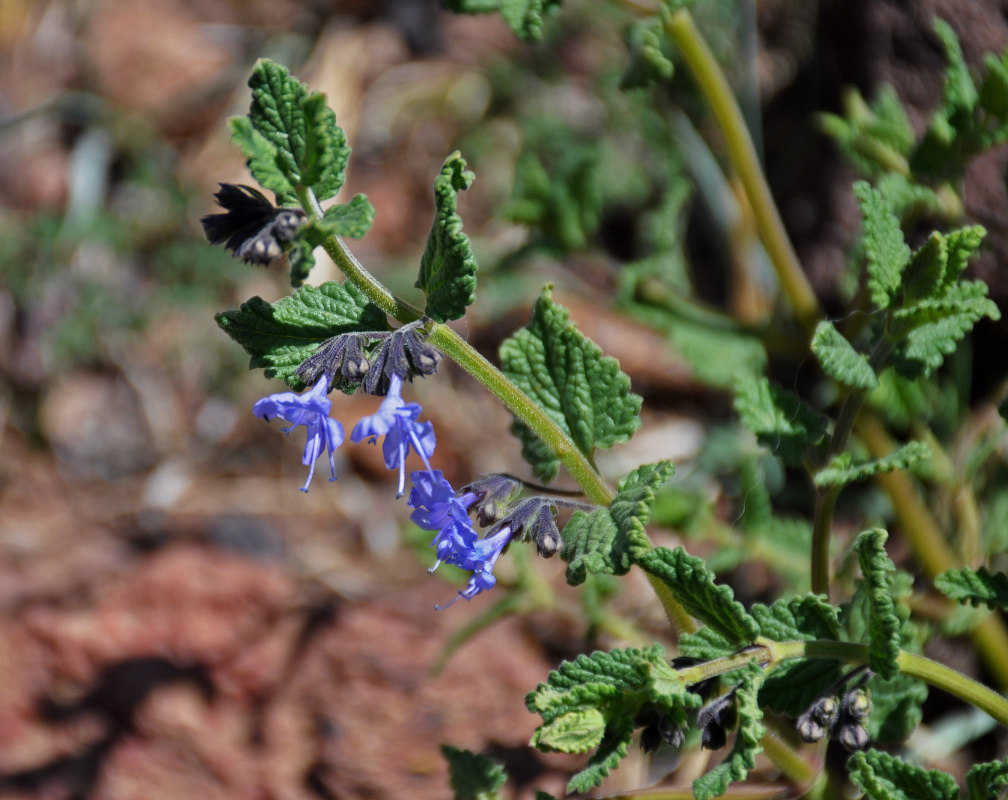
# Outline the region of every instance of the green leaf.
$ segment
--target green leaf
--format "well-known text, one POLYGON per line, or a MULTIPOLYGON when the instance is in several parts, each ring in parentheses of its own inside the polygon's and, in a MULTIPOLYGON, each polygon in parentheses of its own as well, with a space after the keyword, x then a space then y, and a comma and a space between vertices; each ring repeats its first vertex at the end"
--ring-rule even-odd
POLYGON ((276 192, 282 203, 299 201, 297 187, 311 188, 319 200, 324 200, 336 194, 344 182, 344 171, 350 152, 344 132, 336 123, 335 114, 326 104, 325 96, 316 92, 308 93, 307 87, 289 74, 286 68, 267 59, 259 59, 249 80, 252 98, 248 119, 250 124, 232 121, 233 136, 247 157, 250 170, 263 186, 276 192), (272 152, 263 147, 262 139, 270 144, 272 152), (250 127, 257 135, 250 135, 250 127))
POLYGON ((836 486, 843 486, 856 481, 864 480, 875 475, 905 469, 931 456, 931 449, 926 443, 914 441, 900 447, 889 455, 879 459, 854 462, 849 453, 842 453, 833 458, 828 465, 815 474, 814 482, 817 487, 836 486))
POLYGON ((1004 760, 974 765, 966 775, 966 784, 967 800, 997 800, 1005 795, 1005 791, 1008 786, 1008 759, 1004 760))
POLYGON ((898 662, 901 640, 900 636, 901 620, 897 615, 893 597, 893 578, 896 568, 883 547, 889 535, 882 529, 872 529, 860 533, 854 545, 864 578, 869 610, 869 665, 873 671, 884 678, 891 678, 899 673, 898 662))
POLYGON ((359 289, 350 283, 328 282, 318 287, 306 286, 272 304, 256 296, 236 310, 225 311, 216 316, 217 324, 250 354, 250 369, 264 368, 266 376, 279 378, 298 391, 305 387, 295 374, 297 367, 324 341, 338 334, 355 331, 388 330, 384 313, 369 301, 359 289))
POLYGON ((868 361, 867 357, 855 350, 848 340, 828 321, 821 321, 816 329, 811 344, 812 351, 826 374, 845 385, 857 388, 872 389, 878 385, 878 378, 868 361))
POLYGON ((455 800, 500 800, 499 790, 506 784, 507 776, 503 766, 484 755, 442 744, 441 751, 448 763, 450 782, 453 789, 455 800))
POLYGON ((873 301, 878 308, 885 309, 892 303, 901 284, 901 274, 911 258, 910 248, 905 244, 899 221, 881 193, 865 182, 859 182, 854 185, 854 192, 861 210, 863 229, 863 241, 868 261, 868 284, 873 301))
POLYGON ((732 589, 728 586, 715 584, 713 574, 709 572, 704 561, 687 553, 681 546, 671 550, 659 547, 638 555, 635 560, 640 567, 664 582, 687 612, 723 636, 737 647, 751 644, 759 634, 759 623, 734 598, 732 589))
POLYGON ((590 513, 576 511, 562 532, 563 546, 561 557, 568 564, 567 579, 572 586, 583 583, 588 574, 602 574, 621 575, 627 572, 632 562, 631 552, 634 548, 647 550, 650 546, 645 531, 658 488, 672 476, 675 467, 666 460, 655 465, 645 465, 630 473, 619 485, 617 495, 608 508, 599 508, 590 513))
MULTIPOLYGON (((569 435, 582 453, 591 459, 596 448, 606 448, 628 439, 640 425, 641 397, 630 392, 630 379, 621 371, 615 358, 603 357, 599 347, 585 337, 569 319, 569 311, 554 302, 548 285, 536 303, 532 319, 528 326, 503 342, 499 349, 504 373, 562 429, 569 435)), ((523 453, 540 479, 550 481, 557 475, 559 462, 524 424, 516 421, 512 429, 523 441, 523 453)))
POLYGON ((816 595, 811 594, 786 600, 778 600, 771 607, 755 603, 750 611, 760 626, 760 636, 777 641, 830 639, 835 640, 839 639, 841 632, 837 609, 816 595))
POLYGON ((756 756, 762 752, 761 740, 767 730, 762 723, 763 712, 759 705, 757 698, 760 683, 763 678, 763 672, 759 666, 751 662, 741 671, 742 681, 736 691, 739 725, 734 745, 727 758, 712 770, 692 782, 695 800, 711 800, 724 794, 732 782, 744 780, 750 769, 754 768, 756 756))
POLYGON ((647 22, 643 22, 631 27, 628 32, 627 47, 630 53, 630 61, 621 80, 621 88, 642 88, 670 80, 674 72, 674 65, 670 57, 671 44, 664 34, 664 28, 660 19, 647 22))
POLYGON ((948 262, 948 241, 940 232, 933 232, 925 243, 913 253, 910 263, 903 276, 903 290, 906 299, 919 299, 932 295, 945 279, 948 262))
POLYGON ((584 770, 576 775, 568 785, 568 792, 585 791, 597 785, 624 757, 634 729, 634 718, 645 705, 657 706, 672 724, 682 726, 686 723, 686 710, 699 707, 701 699, 687 690, 678 673, 668 664, 662 646, 655 645, 642 649, 632 648, 582 655, 550 672, 549 677, 525 698, 530 711, 541 715, 543 723, 533 736, 531 744, 543 750, 560 749, 566 752, 582 752, 597 748, 584 770))
POLYGON ((926 377, 941 365, 945 357, 955 351, 956 345, 974 326, 981 318, 1000 319, 1000 313, 996 305, 987 297, 987 286, 979 281, 954 284, 940 296, 922 300, 907 308, 897 310, 893 313, 895 334, 901 339, 894 358, 894 366, 901 375, 909 378, 926 377))
POLYGON ((333 205, 325 210, 323 218, 311 223, 322 237, 333 235, 355 238, 361 238, 368 232, 373 224, 375 216, 375 209, 367 197, 362 194, 357 194, 347 203, 333 205))
POLYGON ((943 278, 944 285, 950 286, 959 280, 967 265, 968 260, 977 252, 987 231, 980 225, 967 227, 953 231, 945 236, 948 253, 948 262, 943 278))
POLYGON ((287 256, 291 268, 290 279, 292 287, 300 287, 316 263, 314 255, 315 244, 313 243, 311 233, 307 235, 302 235, 293 242, 292 248, 288 251, 287 256))
POLYGON ((979 105, 987 114, 1003 123, 1008 117, 1008 65, 1004 58, 988 52, 985 56, 985 75, 979 90, 979 105))
POLYGON ((901 673, 888 681, 877 674, 871 678, 866 687, 872 700, 872 711, 865 724, 872 741, 883 742, 899 742, 907 738, 922 721, 922 705, 927 698, 929 690, 926 683, 901 673))
POLYGON ((976 571, 966 567, 950 570, 937 576, 935 580, 935 586, 948 597, 961 603, 968 603, 975 606, 984 604, 991 608, 1008 608, 1008 574, 1001 572, 993 573, 982 566, 976 571))
POLYGON ((854 753, 848 761, 847 768, 852 781, 861 789, 868 800, 958 800, 959 790, 954 778, 950 775, 937 770, 928 770, 883 752, 872 749, 854 753))
POLYGON ((768 381, 765 377, 740 379, 735 387, 735 408, 742 421, 756 435, 758 442, 789 465, 800 465, 810 449, 820 442, 825 436, 827 423, 824 417, 810 408, 794 393, 768 381))
POLYGON ((444 0, 444 6, 457 13, 478 14, 482 13, 499 12, 515 34, 521 39, 535 41, 541 40, 543 20, 546 14, 560 7, 561 0, 444 0))
POLYGON ((434 184, 435 216, 421 261, 419 278, 414 285, 425 293, 427 300, 425 311, 426 315, 439 322, 461 318, 473 300, 478 266, 468 238, 462 230, 462 221, 457 212, 458 192, 468 189, 475 178, 474 174, 466 169, 466 162, 457 150, 446 159, 434 184))
POLYGON ((797 717, 804 713, 816 700, 837 683, 843 672, 843 665, 837 661, 826 659, 796 659, 781 663, 765 678, 760 688, 759 697, 761 705, 771 711, 797 717))
POLYGON ((739 650, 740 644, 734 637, 728 638, 715 629, 705 626, 692 633, 684 633, 680 635, 679 648, 681 655, 703 661, 709 661, 730 656, 739 650))

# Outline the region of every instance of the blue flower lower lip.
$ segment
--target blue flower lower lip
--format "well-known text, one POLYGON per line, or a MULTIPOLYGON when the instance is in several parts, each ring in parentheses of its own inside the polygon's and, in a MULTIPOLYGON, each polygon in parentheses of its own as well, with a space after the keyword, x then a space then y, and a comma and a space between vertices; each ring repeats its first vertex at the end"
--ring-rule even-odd
POLYGON ((292 392, 275 393, 259 400, 253 405, 253 413, 268 421, 277 417, 288 422, 289 426, 281 429, 287 436, 296 426, 305 425, 307 434, 307 440, 302 459, 302 463, 309 467, 308 477, 301 491, 307 492, 314 475, 316 461, 324 452, 328 453, 332 481, 336 480, 334 453, 344 439, 344 430, 339 421, 330 418, 331 401, 327 397, 329 382, 328 376, 322 376, 310 391, 299 394, 292 392))

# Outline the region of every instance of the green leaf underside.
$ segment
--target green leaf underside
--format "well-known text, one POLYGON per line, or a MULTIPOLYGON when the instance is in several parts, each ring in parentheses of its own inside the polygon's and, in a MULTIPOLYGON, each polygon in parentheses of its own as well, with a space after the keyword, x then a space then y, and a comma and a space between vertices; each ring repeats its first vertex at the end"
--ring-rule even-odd
POLYGON ((344 132, 336 123, 335 114, 327 105, 325 96, 316 92, 311 93, 281 65, 263 58, 256 63, 248 83, 253 93, 248 117, 231 120, 233 138, 246 156, 249 169, 262 186, 275 192, 281 204, 299 202, 298 187, 310 188, 321 201, 336 194, 344 182, 344 171, 350 152, 344 132))
POLYGON ((320 343, 337 334, 355 331, 387 330, 385 314, 369 301, 360 290, 350 283, 328 282, 316 287, 306 286, 273 303, 254 297, 236 310, 225 311, 216 316, 217 324, 250 354, 250 369, 264 368, 266 376, 280 378, 297 391, 305 387, 294 373, 302 361, 313 353, 320 343))
POLYGON ((717 585, 712 574, 702 559, 690 555, 681 547, 671 550, 660 546, 641 554, 635 560, 639 566, 665 583, 686 611, 725 638, 735 649, 753 642, 759 634, 759 624, 734 597, 732 589, 725 585, 717 585))
POLYGON ((966 567, 947 571, 936 577, 935 586, 948 597, 961 603, 967 603, 975 606, 983 604, 991 608, 1008 608, 1008 574, 1001 572, 993 572, 982 566, 975 571, 966 567))
POLYGON ((616 497, 607 508, 599 508, 590 513, 575 512, 562 532, 564 546, 560 556, 568 564, 567 579, 572 586, 583 583, 588 574, 602 574, 621 575, 627 572, 632 562, 631 552, 635 549, 646 550, 650 545, 645 532, 657 491, 673 474, 674 466, 666 460, 655 465, 645 465, 632 472, 620 483, 616 497))
POLYGON ((911 251, 905 243, 898 220, 881 194, 865 182, 857 182, 854 187, 854 192, 860 206, 863 224, 863 239, 868 261, 868 284, 873 301, 878 308, 886 310, 894 299, 901 284, 902 271, 910 261, 911 251))
POLYGON ((929 690, 927 684, 919 680, 903 674, 899 674, 888 680, 878 675, 873 676, 866 685, 872 702, 872 711, 865 724, 872 741, 883 742, 900 742, 907 738, 922 720, 921 706, 928 697, 929 690))
POLYGON ((843 666, 837 661, 825 659, 796 659, 781 663, 765 678, 760 688, 759 697, 761 704, 770 711, 787 714, 793 717, 798 717, 808 709, 811 705, 837 682, 843 672, 843 666))
POLYGON ((756 756, 763 751, 760 742, 767 730, 762 722, 763 712, 757 701, 758 689, 764 674, 757 664, 750 662, 745 669, 741 670, 742 680, 736 691, 739 722, 734 745, 728 756, 712 770, 692 782, 695 800, 711 800, 724 794, 732 782, 744 780, 750 769, 754 768, 756 756))
POLYGON ((937 770, 928 770, 883 752, 872 749, 853 754, 848 761, 847 768, 853 782, 861 789, 868 800, 957 800, 959 792, 955 779, 950 775, 937 770))
POLYGON ((735 391, 735 408, 742 421, 756 436, 758 441, 787 464, 796 466, 801 464, 808 450, 824 438, 827 425, 826 419, 810 408, 794 393, 768 381, 765 377, 739 379, 735 391))
POLYGON ((425 311, 426 315, 439 322, 461 318, 475 297, 477 263, 468 238, 462 230, 462 221, 457 212, 458 192, 468 189, 476 176, 466 169, 466 162, 457 151, 446 159, 434 184, 435 216, 421 260, 420 275, 415 285, 425 293, 427 301, 425 311))
POLYGON ((931 453, 930 447, 925 442, 908 442, 884 458, 858 462, 854 462, 849 453, 842 453, 833 458, 828 465, 815 474, 814 482, 817 487, 842 486, 874 476, 878 474, 907 469, 921 461, 930 457, 931 453))
POLYGON ((506 784, 507 776, 503 767, 488 757, 465 749, 459 749, 447 744, 441 744, 441 751, 448 763, 450 783, 454 791, 454 800, 496 800, 499 796, 499 790, 506 784))
POLYGON ((884 678, 892 678, 898 674, 898 658, 901 641, 900 637, 901 621, 897 615, 893 597, 893 578, 896 568, 883 547, 889 535, 882 529, 872 529, 859 534, 854 546, 864 578, 864 584, 868 601, 869 665, 873 671, 884 678))
POLYGON ((516 35, 523 40, 536 41, 542 37, 542 26, 545 15, 560 6, 562 0, 444 0, 444 6, 457 13, 476 14, 498 12, 516 35))
POLYGON ((542 716, 543 722, 533 736, 531 744, 541 749, 568 752, 583 752, 596 749, 585 768, 572 779, 567 792, 587 791, 600 783, 625 755, 634 729, 633 719, 645 704, 657 705, 675 725, 686 725, 686 710, 699 707, 701 699, 687 690, 677 672, 668 665, 663 648, 657 644, 643 649, 632 648, 582 655, 550 672, 549 677, 525 698, 529 710, 542 716))
MULTIPOLYGON (((600 348, 584 336, 570 320, 568 311, 554 302, 548 285, 536 303, 532 319, 528 326, 503 342, 499 350, 504 373, 562 429, 568 434, 582 453, 590 459, 596 448, 606 448, 628 439, 640 425, 641 397, 630 392, 630 378, 621 371, 615 359, 602 356, 600 348)), ((523 442, 523 455, 541 480, 548 481, 556 477, 560 465, 555 456, 524 423, 516 421, 511 429, 523 442)))
POLYGON ((845 385, 857 388, 872 389, 878 385, 878 378, 865 356, 855 350, 848 340, 841 334, 831 322, 823 321, 816 328, 811 345, 812 351, 826 374, 845 385))
POLYGON ((970 769, 966 776, 966 784, 967 800, 996 800, 1004 796, 1006 788, 1008 788, 1008 759, 1002 761, 998 761, 975 765, 970 769))

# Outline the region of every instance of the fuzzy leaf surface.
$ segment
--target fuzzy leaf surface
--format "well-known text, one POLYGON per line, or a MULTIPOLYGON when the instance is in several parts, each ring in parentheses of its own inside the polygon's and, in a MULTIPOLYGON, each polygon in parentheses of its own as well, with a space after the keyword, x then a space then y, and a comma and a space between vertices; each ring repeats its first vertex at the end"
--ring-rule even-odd
POLYGON ((567 564, 567 582, 574 586, 583 583, 588 574, 626 574, 632 562, 631 552, 634 548, 647 550, 649 543, 645 532, 657 491, 673 475, 674 467, 671 462, 666 461, 653 465, 645 465, 633 471, 620 482, 616 496, 608 508, 600 508, 588 513, 580 511, 574 513, 562 533, 564 544, 561 556, 567 564))
POLYGON ((868 284, 873 301, 878 308, 885 309, 892 303, 901 284, 901 276, 912 255, 910 249, 906 244, 897 218, 881 193, 865 182, 858 182, 853 188, 860 207, 863 227, 863 240, 868 262, 868 284))
POLYGON ((966 775, 966 786, 967 800, 995 800, 999 797, 1003 797, 1008 786, 1008 759, 1004 760, 974 765, 966 775))
POLYGON ((441 744, 441 751, 448 763, 450 783, 454 791, 454 800, 498 800, 500 796, 499 791, 506 783, 507 777, 504 767, 487 756, 446 744, 441 744))
POLYGON ((439 322, 461 318, 475 297, 477 263, 468 237, 463 231, 462 221, 457 212, 458 193, 469 188, 475 178, 475 174, 466 169, 466 162, 457 150, 446 159, 434 184, 435 216, 421 260, 420 273, 415 285, 424 292, 427 300, 425 311, 426 315, 439 322))
POLYGON ((929 690, 926 683, 901 673, 888 680, 878 675, 873 676, 866 685, 872 702, 872 711, 865 724, 872 741, 885 742, 900 742, 907 738, 920 723, 922 718, 921 706, 927 698, 929 690))
POLYGON ((696 800, 711 800, 724 794, 732 782, 744 780, 749 770, 754 768, 756 756, 763 751, 760 742, 767 730, 762 722, 763 712, 757 701, 759 686, 763 676, 762 670, 755 664, 750 662, 744 670, 740 670, 742 681, 736 692, 739 723, 734 745, 727 758, 711 771, 693 781, 693 792, 696 800))
POLYGON ((350 152, 344 132, 336 123, 335 114, 327 105, 325 96, 316 92, 311 93, 281 65, 263 58, 256 63, 248 83, 253 93, 248 117, 235 119, 231 123, 233 138, 246 156, 249 169, 260 184, 276 193, 281 204, 299 202, 298 187, 311 188, 320 201, 336 194, 344 181, 344 171, 350 152))
POLYGON ((545 16, 551 11, 560 7, 561 0, 444 0, 444 6, 457 13, 477 14, 499 12, 516 36, 524 40, 537 41, 542 38, 542 27, 545 16))
POLYGON ((662 646, 653 645, 643 649, 632 648, 582 655, 550 672, 549 677, 525 698, 530 711, 541 715, 543 723, 533 736, 531 744, 543 750, 562 749, 566 752, 582 752, 597 748, 586 767, 571 780, 567 791, 585 791, 598 785, 625 755, 633 732, 634 718, 645 704, 658 706, 674 724, 685 725, 687 709, 698 708, 701 699, 687 690, 678 674, 667 662, 662 646))
POLYGON ((952 776, 937 770, 928 770, 880 751, 872 749, 854 753, 848 761, 847 768, 853 782, 859 786, 868 800, 957 800, 959 793, 958 786, 952 776))
POLYGON ((662 546, 647 551, 637 556, 636 564, 665 583, 686 611, 729 641, 737 648, 752 643, 760 633, 759 624, 734 597, 732 589, 726 585, 718 585, 703 559, 692 556, 681 547, 671 550, 662 546))
POLYGON ((873 671, 884 678, 892 678, 899 673, 897 662, 901 641, 901 621, 897 614, 893 596, 893 578, 896 568, 884 549, 888 535, 883 529, 872 529, 859 534, 854 546, 862 571, 869 609, 868 629, 869 637, 869 665, 873 671))
POLYGON ((369 199, 364 194, 357 194, 347 203, 333 205, 325 210, 323 218, 314 224, 322 236, 334 235, 353 238, 361 238, 368 232, 373 224, 375 216, 375 210, 369 199))
MULTIPOLYGON (((569 319, 569 311, 554 302, 548 285, 536 303, 531 321, 527 326, 501 344, 500 353, 503 372, 561 428, 569 435, 583 454, 591 458, 596 448, 606 448, 628 439, 640 425, 641 397, 630 392, 630 380, 614 358, 603 356, 600 348, 584 336, 569 319)), ((541 480, 548 481, 556 477, 560 465, 555 456, 525 424, 516 421, 511 429, 523 442, 523 455, 541 480)))
POLYGON ((292 389, 299 390, 305 387, 295 374, 297 367, 324 341, 337 334, 356 331, 386 330, 388 326, 383 312, 369 301, 360 290, 350 283, 328 282, 318 287, 306 286, 272 304, 257 296, 242 304, 240 308, 219 313, 215 318, 219 326, 246 350, 250 357, 250 369, 263 368, 267 377, 275 377, 285 381, 292 389))
POLYGON ((831 322, 822 320, 816 328, 811 345, 812 351, 826 374, 843 384, 856 388, 871 389, 878 385, 878 378, 864 354, 859 353, 831 322))
POLYGON ((975 606, 983 604, 991 608, 1008 608, 1008 574, 1001 572, 993 572, 982 566, 975 571, 966 567, 947 571, 936 577, 935 586, 948 597, 961 603, 968 603, 975 606))
POLYGON ((868 478, 878 474, 907 469, 911 466, 930 457, 931 453, 930 447, 926 443, 915 441, 907 443, 883 458, 854 462, 848 453, 842 453, 833 458, 827 466, 817 472, 814 478, 815 485, 819 487, 832 486, 841 486, 868 478))
POLYGON ((759 443, 790 465, 796 466, 801 464, 809 450, 825 437, 827 423, 824 417, 810 408, 794 393, 770 382, 764 376, 753 378, 744 378, 737 382, 735 392, 735 408, 742 421, 756 436, 759 443))

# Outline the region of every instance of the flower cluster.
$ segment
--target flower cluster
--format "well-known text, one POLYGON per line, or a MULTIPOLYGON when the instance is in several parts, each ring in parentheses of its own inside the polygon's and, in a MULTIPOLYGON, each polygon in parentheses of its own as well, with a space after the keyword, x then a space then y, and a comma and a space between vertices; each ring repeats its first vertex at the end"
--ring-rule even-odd
POLYGON ((437 444, 432 422, 420 422, 421 406, 402 399, 403 381, 434 372, 441 354, 426 342, 417 326, 411 325, 392 332, 362 332, 341 334, 324 343, 297 371, 302 380, 311 379, 312 388, 300 394, 289 392, 272 394, 254 403, 253 412, 268 421, 274 417, 286 420, 285 434, 302 425, 306 428, 307 440, 302 461, 310 470, 302 491, 307 492, 314 474, 316 461, 326 452, 334 481, 336 477, 334 454, 344 439, 343 425, 328 416, 332 405, 327 395, 335 383, 360 385, 366 392, 384 396, 376 412, 359 420, 349 436, 354 443, 381 441, 386 468, 398 471, 397 497, 405 494, 406 460, 412 450, 418 455, 426 469, 411 472, 413 487, 407 504, 414 510, 411 518, 421 529, 436 532, 431 545, 438 555, 431 572, 444 562, 472 572, 468 585, 457 595, 468 600, 497 584, 493 570, 503 550, 517 536, 535 541, 538 552, 548 558, 564 543, 555 522, 558 504, 571 505, 559 499, 538 496, 515 501, 523 482, 508 475, 490 475, 456 491, 440 471, 433 469, 430 462, 437 444), (490 526, 485 536, 478 534, 470 517, 471 512, 482 526, 490 526), (369 338, 380 342, 371 355, 364 352, 369 338))

